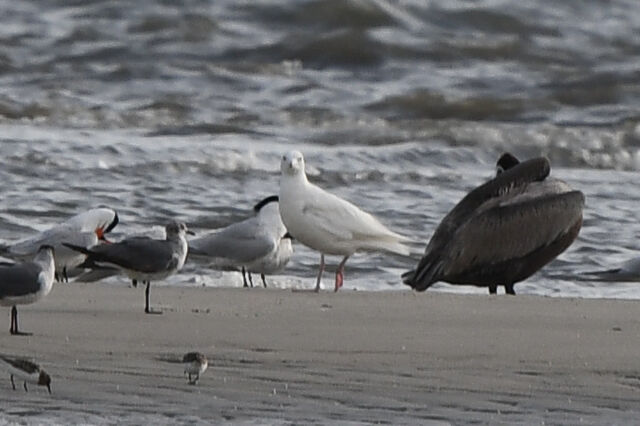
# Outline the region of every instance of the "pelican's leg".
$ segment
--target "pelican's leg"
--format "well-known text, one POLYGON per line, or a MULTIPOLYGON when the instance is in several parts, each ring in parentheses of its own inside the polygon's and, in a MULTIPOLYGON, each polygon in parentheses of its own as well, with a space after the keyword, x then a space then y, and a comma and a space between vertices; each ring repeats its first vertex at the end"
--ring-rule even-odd
POLYGON ((343 258, 343 259, 339 265, 337 271, 336 270, 335 290, 333 291, 337 292, 343 284, 344 274, 344 267, 349 257, 348 255, 343 258))
POLYGON ((69 281, 68 277, 67 272, 66 266, 64 266, 62 272, 62 278, 61 282, 63 282, 68 283, 69 281))
POLYGON ((28 382, 24 381, 23 384, 25 391, 26 392, 28 392, 27 383, 28 382))
POLYGON ((264 273, 261 273, 261 278, 263 283, 263 287, 266 288, 267 288, 267 285, 264 273))
POLYGON ((15 335, 20 335, 27 336, 32 334, 33 333, 24 332, 20 332, 18 329, 18 318, 17 309, 15 305, 12 308, 11 312, 12 320, 11 318, 12 329, 10 329, 10 334, 15 335))
POLYGON ((497 285, 493 284, 489 285, 489 294, 497 294, 497 285))
POLYGON ((250 287, 253 288, 252 276, 250 271, 247 271, 249 279, 250 287))
POLYGON ((248 284, 246 277, 246 271, 244 265, 242 268, 243 286, 244 287, 249 287, 248 284))
POLYGON ((145 307, 145 313, 148 314, 162 314, 162 312, 160 311, 151 310, 150 307, 150 281, 146 281, 145 300, 146 298, 145 307))
POLYGON ((512 283, 510 284, 505 284, 505 290, 506 294, 513 295, 515 295, 516 294, 514 288, 514 284, 512 283))
POLYGON ((12 375, 11 373, 10 378, 13 390, 15 391, 16 389, 14 379, 13 373, 12 375))
POLYGON ((135 288, 137 288, 137 281, 136 279, 132 279, 132 286, 135 288))
POLYGON ((321 280, 325 265, 324 260, 324 254, 321 254, 319 269, 316 285, 314 291, 319 293, 321 280))

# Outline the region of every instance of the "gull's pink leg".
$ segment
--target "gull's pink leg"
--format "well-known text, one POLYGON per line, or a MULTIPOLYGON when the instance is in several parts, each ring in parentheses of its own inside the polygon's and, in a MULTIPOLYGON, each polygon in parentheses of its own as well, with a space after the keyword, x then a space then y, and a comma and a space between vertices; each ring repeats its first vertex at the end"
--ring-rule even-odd
POLYGON ((339 265, 337 270, 336 273, 335 288, 335 292, 337 292, 343 284, 344 276, 344 267, 349 256, 345 256, 339 265))
POLYGON ((325 265, 324 260, 324 254, 321 254, 320 264, 319 269, 315 290, 314 291, 319 293, 321 280, 325 265))

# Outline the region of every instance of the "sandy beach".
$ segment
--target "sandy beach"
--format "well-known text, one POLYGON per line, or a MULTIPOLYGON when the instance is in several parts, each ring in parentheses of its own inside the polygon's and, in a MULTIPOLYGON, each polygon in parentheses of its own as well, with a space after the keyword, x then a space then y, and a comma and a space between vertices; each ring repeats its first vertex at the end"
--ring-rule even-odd
POLYGON ((184 423, 282 424, 372 423, 407 424, 524 423, 528 424, 635 423, 640 417, 640 321, 637 302, 516 296, 458 295, 435 293, 345 291, 315 294, 288 290, 153 287, 152 303, 165 311, 163 315, 143 314, 143 290, 119 284, 57 284, 51 294, 38 304, 19 308, 20 329, 35 333, 29 337, 9 336, 9 309, 3 309, 0 337, 1 353, 34 357, 52 375, 52 396, 44 388, 12 391, 8 374, 0 373, 0 424, 15 422, 179 424, 184 423), (173 362, 190 350, 199 350, 209 357, 209 368, 196 386, 188 385, 180 364, 173 362))

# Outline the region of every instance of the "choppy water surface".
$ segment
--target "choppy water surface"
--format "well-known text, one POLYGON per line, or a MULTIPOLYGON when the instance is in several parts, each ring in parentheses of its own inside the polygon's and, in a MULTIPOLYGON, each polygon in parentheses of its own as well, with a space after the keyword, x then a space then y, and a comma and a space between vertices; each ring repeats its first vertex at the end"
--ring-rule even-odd
MULTIPOLYGON (((639 243, 637 170, 640 166, 640 6, 633 0, 563 2, 451 1, 198 1, 176 2, 146 0, 137 2, 97 1, 3 2, 0 29, 0 176, 2 180, 1 239, 12 242, 87 208, 105 204, 120 211, 119 233, 139 232, 177 216, 199 234, 247 216, 254 202, 278 190, 280 154, 295 148, 306 155, 310 179, 372 212, 393 229, 416 239, 414 260, 378 254, 354 256, 347 265, 345 289, 402 289, 398 274, 414 265, 439 220, 470 189, 491 176, 497 156, 506 149, 522 157, 544 154, 552 160, 553 173, 587 194, 584 227, 577 242, 557 261, 516 288, 519 293, 588 297, 640 298, 640 287, 631 283, 580 282, 573 278, 581 272, 613 266, 637 254, 639 243)), ((285 275, 272 279, 273 286, 312 286, 319 255, 296 244, 296 254, 285 275)), ((240 274, 215 272, 194 264, 167 282, 182 285, 241 285, 240 274)), ((484 292, 484 288, 436 286, 447 291, 484 292)), ((324 282, 331 286, 330 272, 324 282)))

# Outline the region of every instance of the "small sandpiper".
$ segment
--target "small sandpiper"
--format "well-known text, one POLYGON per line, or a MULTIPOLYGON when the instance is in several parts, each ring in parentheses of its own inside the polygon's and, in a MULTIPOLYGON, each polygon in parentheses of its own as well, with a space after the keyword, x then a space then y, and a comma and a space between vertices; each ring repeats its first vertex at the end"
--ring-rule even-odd
POLYGON ((195 385, 199 379, 200 375, 204 373, 208 366, 208 362, 206 356, 201 353, 197 352, 189 352, 183 356, 183 360, 182 361, 185 367, 184 374, 188 374, 189 380, 188 384, 195 385), (196 376, 192 380, 192 375, 196 376))
POLYGON ((46 386, 51 395, 51 378, 38 364, 26 358, 12 357, 0 355, 0 363, 10 374, 10 378, 13 390, 16 390, 14 379, 14 375, 23 381, 24 388, 28 393, 27 382, 42 386, 46 386))

